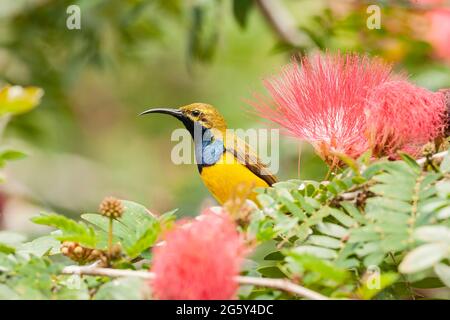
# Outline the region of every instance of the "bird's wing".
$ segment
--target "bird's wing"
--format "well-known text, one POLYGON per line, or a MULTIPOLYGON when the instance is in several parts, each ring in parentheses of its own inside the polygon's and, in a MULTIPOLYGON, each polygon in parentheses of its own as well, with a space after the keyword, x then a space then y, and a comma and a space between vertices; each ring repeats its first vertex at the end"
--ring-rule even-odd
POLYGON ((277 177, 271 173, 267 167, 267 165, 262 162, 256 154, 247 143, 235 135, 233 136, 234 143, 226 143, 225 150, 233 154, 237 158, 240 163, 244 164, 250 171, 263 180, 270 186, 278 181, 277 177))

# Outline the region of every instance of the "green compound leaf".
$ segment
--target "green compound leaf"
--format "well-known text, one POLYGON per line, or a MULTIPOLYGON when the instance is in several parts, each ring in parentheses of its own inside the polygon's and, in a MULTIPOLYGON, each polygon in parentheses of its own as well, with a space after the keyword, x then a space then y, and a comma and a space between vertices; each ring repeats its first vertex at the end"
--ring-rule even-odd
POLYGON ((437 275, 442 282, 448 287, 450 288, 450 266, 442 263, 439 263, 434 266, 434 270, 437 275))
MULTIPOLYGON (((113 221, 113 241, 121 243, 125 251, 131 259, 138 256, 153 245, 157 238, 161 230, 161 223, 170 223, 173 212, 161 216, 161 221, 155 217, 143 206, 134 202, 121 200, 124 205, 124 211, 121 217, 113 221)), ((107 233, 109 229, 109 218, 103 216, 99 214, 86 213, 80 217, 98 228, 97 232, 102 240, 99 245, 104 249, 107 245, 107 233)))
POLYGON ((233 0, 233 14, 235 19, 238 23, 243 30, 247 25, 247 23, 248 17, 253 5, 254 0, 233 0))
POLYGON ((446 243, 433 243, 429 244, 426 244, 418 247, 406 255, 402 262, 399 266, 399 271, 406 274, 411 273, 419 272, 432 267, 443 259, 448 257, 450 251, 450 245, 446 243))
POLYGON ((362 299, 367 300, 371 299, 386 288, 390 286, 396 282, 399 277, 397 273, 390 272, 382 274, 381 275, 375 274, 364 280, 362 286, 358 288, 357 293, 362 299))
POLYGON ((139 256, 143 251, 151 247, 156 241, 161 230, 159 223, 155 222, 150 226, 145 233, 141 235, 141 237, 134 242, 134 244, 128 247, 125 247, 127 254, 132 258, 139 256))
POLYGON ((48 214, 44 213, 37 217, 32 218, 32 221, 37 224, 40 224, 50 226, 57 228, 61 231, 61 235, 57 235, 56 238, 61 241, 70 241, 77 242, 84 246, 91 248, 95 248, 98 240, 94 231, 94 229, 81 222, 77 222, 64 216, 57 214, 48 214))
POLYGON ((94 297, 95 300, 140 300, 144 299, 147 294, 148 296, 148 285, 145 280, 137 278, 119 278, 105 284, 101 286, 97 292, 94 297))

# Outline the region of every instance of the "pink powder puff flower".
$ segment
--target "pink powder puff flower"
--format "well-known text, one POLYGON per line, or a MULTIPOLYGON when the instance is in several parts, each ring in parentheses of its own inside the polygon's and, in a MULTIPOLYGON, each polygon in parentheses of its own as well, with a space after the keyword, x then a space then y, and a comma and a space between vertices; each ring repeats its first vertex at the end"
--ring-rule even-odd
POLYGON ((242 238, 237 231, 234 223, 225 211, 221 210, 219 214, 211 209, 207 209, 201 215, 191 222, 179 224, 165 235, 165 244, 154 249, 154 261, 151 271, 155 273, 155 278, 152 282, 152 286, 155 297, 159 299, 172 299, 176 300, 187 299, 233 299, 239 286, 233 278, 238 275, 246 251, 242 238))
POLYGON ((439 6, 444 4, 447 0, 410 0, 412 4, 414 4, 424 6, 439 6))
POLYGON ((367 100, 367 107, 366 111, 367 121, 367 133, 369 141, 375 156, 381 156, 385 155, 392 156, 399 150, 401 150, 415 156, 419 154, 423 145, 437 137, 443 134, 444 126, 444 116, 446 111, 445 98, 443 92, 432 92, 423 88, 418 87, 406 81, 392 81, 383 84, 374 89, 370 94, 367 100))
POLYGON ((279 75, 265 80, 264 84, 273 99, 274 107, 257 95, 257 102, 252 104, 261 116, 278 124, 285 129, 287 133, 312 144, 318 154, 329 164, 336 164, 336 153, 344 154, 353 158, 357 158, 369 148, 368 142, 365 136, 366 126, 365 114, 366 100, 370 93, 378 86, 393 78, 391 66, 378 59, 372 59, 354 54, 334 54, 328 53, 322 56, 318 55, 303 58, 300 62, 294 62, 285 67, 279 75))
POLYGON ((435 54, 438 58, 450 61, 450 8, 442 8, 429 11, 426 15, 429 21, 429 28, 425 37, 427 41, 431 44, 434 49, 435 54))
POLYGON ((443 92, 435 93, 409 83, 404 76, 393 74, 390 65, 385 64, 379 60, 353 54, 343 55, 339 54, 333 55, 328 53, 323 56, 317 55, 303 59, 298 63, 294 62, 285 67, 279 75, 265 80, 264 83, 272 98, 272 103, 267 102, 264 98, 256 95, 257 101, 251 104, 262 117, 280 125, 287 133, 312 144, 318 154, 331 166, 340 165, 336 154, 344 154, 355 159, 369 149, 375 157, 394 156, 397 151, 407 152, 415 156, 419 154, 423 145, 443 134, 447 123, 447 114, 445 96, 443 92))

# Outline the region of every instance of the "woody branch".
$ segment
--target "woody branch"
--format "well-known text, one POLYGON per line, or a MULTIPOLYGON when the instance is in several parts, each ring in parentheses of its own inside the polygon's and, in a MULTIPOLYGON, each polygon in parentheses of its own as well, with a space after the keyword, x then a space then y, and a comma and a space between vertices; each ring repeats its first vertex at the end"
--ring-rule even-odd
MULTIPOLYGON (((285 291, 311 300, 329 300, 329 298, 316 292, 291 282, 282 279, 262 278, 243 276, 238 276, 234 279, 239 283, 242 284, 259 286, 268 287, 285 291)), ((63 269, 61 273, 69 275, 88 275, 95 276, 118 277, 135 277, 148 280, 151 280, 155 278, 155 273, 144 271, 124 270, 105 268, 100 268, 93 266, 68 266, 63 269)))

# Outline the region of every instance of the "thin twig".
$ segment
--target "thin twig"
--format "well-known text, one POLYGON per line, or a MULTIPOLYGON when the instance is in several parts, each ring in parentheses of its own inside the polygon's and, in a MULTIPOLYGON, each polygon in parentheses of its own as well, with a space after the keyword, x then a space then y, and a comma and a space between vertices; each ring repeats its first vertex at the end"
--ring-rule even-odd
MULTIPOLYGON (((447 155, 448 151, 443 151, 438 153, 437 153, 431 156, 430 159, 436 161, 441 162, 446 155, 447 155)), ((421 159, 416 160, 417 163, 422 166, 427 162, 427 158, 425 157, 423 158, 419 158, 421 159)))
POLYGON ((284 279, 262 278, 253 277, 245 276, 236 277, 237 282, 241 284, 254 285, 259 286, 268 287, 281 290, 292 293, 305 298, 312 300, 329 300, 329 298, 316 292, 306 288, 293 283, 289 281, 284 279))
MULTIPOLYGON (((312 300, 329 300, 329 298, 316 292, 283 279, 262 278, 243 276, 238 276, 234 279, 241 284, 268 287, 281 290, 312 300)), ((95 276, 118 277, 137 277, 142 279, 151 280, 155 278, 155 273, 144 271, 124 270, 105 268, 99 268, 91 266, 68 266, 63 269, 61 273, 69 275, 88 275, 95 276)))
POLYGON ((350 201, 356 199, 358 196, 362 191, 363 190, 359 190, 357 191, 344 193, 338 197, 344 201, 350 201))
POLYGON ((296 22, 288 10, 282 5, 281 1, 267 0, 256 0, 256 3, 263 14, 266 18, 272 28, 278 35, 283 41, 295 47, 310 43, 309 39, 303 34, 299 31, 296 25, 296 22))
POLYGON ((102 268, 90 266, 66 266, 62 271, 63 274, 74 275, 88 275, 95 276, 118 277, 136 277, 144 279, 151 280, 155 278, 154 273, 145 271, 126 270, 118 269, 106 268, 102 268))

